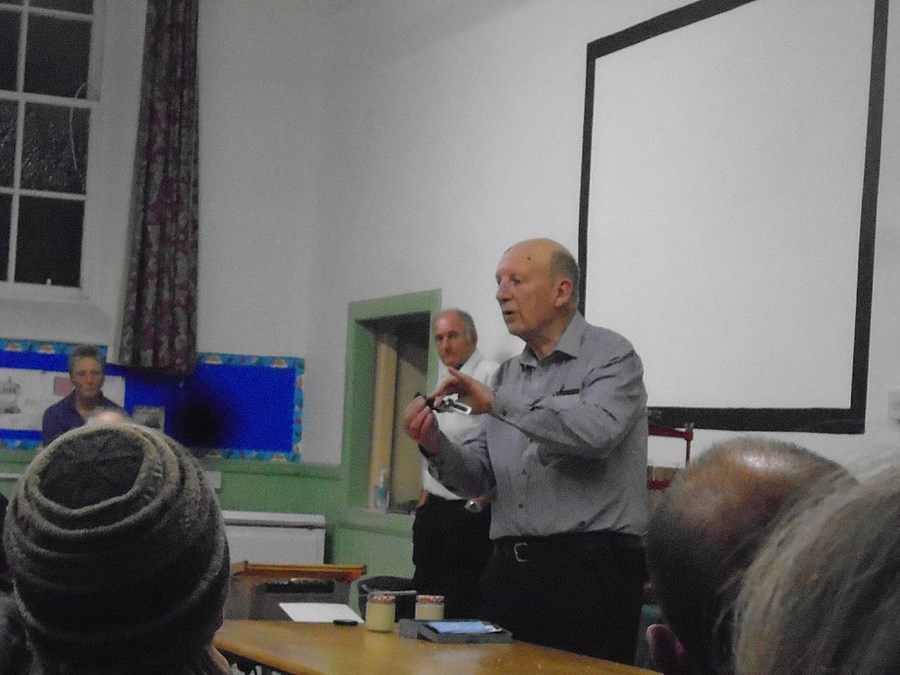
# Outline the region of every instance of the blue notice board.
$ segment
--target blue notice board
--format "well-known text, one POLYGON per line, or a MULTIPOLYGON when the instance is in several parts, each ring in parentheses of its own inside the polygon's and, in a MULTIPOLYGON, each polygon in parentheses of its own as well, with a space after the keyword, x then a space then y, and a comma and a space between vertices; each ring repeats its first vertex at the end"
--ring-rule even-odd
MULTIPOLYGON (((195 371, 187 376, 176 376, 107 364, 107 374, 122 376, 125 381, 124 409, 138 418, 148 410, 160 414, 165 432, 200 455, 230 458, 299 462, 301 457, 304 359, 296 357, 259 356, 216 353, 200 353, 195 371)), ((68 355, 74 345, 66 343, 46 343, 0 339, 0 367, 66 372, 68 355)), ((27 449, 37 447, 40 436, 39 430, 0 429, 0 447, 27 449)))

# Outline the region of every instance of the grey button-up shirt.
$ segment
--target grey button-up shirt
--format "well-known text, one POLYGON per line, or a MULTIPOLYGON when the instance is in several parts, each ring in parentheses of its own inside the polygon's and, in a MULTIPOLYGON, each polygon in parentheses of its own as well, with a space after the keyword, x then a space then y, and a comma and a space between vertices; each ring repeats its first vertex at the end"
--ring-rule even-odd
POLYGON ((629 341, 610 330, 589 325, 579 313, 575 315, 552 353, 539 361, 527 346, 521 354, 503 363, 497 373, 493 409, 482 433, 459 447, 442 436, 440 451, 428 460, 441 481, 459 494, 477 496, 497 487, 492 509, 491 537, 548 535, 557 533, 607 530, 642 535, 647 521, 647 415, 642 363, 629 341))

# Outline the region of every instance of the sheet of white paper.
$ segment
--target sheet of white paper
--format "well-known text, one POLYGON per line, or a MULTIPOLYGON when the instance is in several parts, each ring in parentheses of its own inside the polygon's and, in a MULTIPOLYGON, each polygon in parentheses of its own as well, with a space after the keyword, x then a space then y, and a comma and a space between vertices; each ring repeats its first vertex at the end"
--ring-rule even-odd
POLYGON ((291 619, 296 622, 319 623, 330 623, 336 620, 350 620, 363 623, 363 619, 346 604, 330 603, 298 602, 300 603, 279 603, 280 607, 286 612, 291 619))

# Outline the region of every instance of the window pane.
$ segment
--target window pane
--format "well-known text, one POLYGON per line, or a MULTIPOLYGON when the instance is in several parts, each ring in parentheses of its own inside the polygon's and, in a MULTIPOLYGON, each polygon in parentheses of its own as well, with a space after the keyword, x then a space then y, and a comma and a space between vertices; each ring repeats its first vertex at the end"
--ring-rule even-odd
POLYGON ((20 18, 20 12, 0 11, 0 89, 15 91, 16 87, 16 77, 18 57, 20 18))
POLYGON ((81 194, 85 193, 84 177, 87 169, 87 145, 90 110, 40 104, 27 104, 25 114, 21 186, 26 189, 36 189, 81 194))
POLYGON ((86 14, 91 14, 93 10, 93 0, 32 0, 31 6, 35 7, 55 9, 86 14))
POLYGON ((11 195, 0 194, 0 281, 8 281, 7 268, 9 247, 11 214, 11 195))
POLYGON ((78 96, 84 99, 86 87, 82 87, 88 79, 91 22, 68 20, 43 16, 31 15, 29 19, 26 49, 25 80, 25 92, 72 97, 78 96))
POLYGON ((0 101, 0 186, 11 187, 13 182, 16 132, 16 114, 18 103, 11 101, 0 101))
POLYGON ((79 201, 24 197, 20 198, 16 261, 15 282, 45 284, 74 287, 80 286, 80 266, 83 224, 84 203, 79 201))

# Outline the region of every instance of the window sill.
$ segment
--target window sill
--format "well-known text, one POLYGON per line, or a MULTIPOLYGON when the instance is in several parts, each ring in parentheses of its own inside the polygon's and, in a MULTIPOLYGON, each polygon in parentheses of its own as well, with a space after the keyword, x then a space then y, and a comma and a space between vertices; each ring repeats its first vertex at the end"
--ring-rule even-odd
POLYGON ((0 338, 13 339, 108 345, 112 339, 111 320, 108 314, 86 299, 81 298, 68 301, 53 301, 22 299, 0 298, 0 338))

